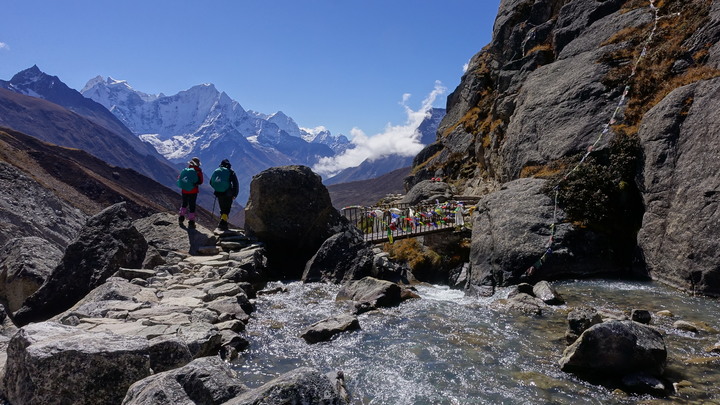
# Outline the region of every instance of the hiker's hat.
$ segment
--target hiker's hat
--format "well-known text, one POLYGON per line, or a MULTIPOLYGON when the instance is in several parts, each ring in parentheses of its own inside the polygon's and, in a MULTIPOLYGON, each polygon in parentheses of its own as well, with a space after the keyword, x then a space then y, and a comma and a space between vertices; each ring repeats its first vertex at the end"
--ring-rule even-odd
POLYGON ((197 157, 193 157, 188 163, 189 165, 194 166, 200 167, 201 165, 200 159, 197 157))
POLYGON ((231 164, 228 159, 224 159, 220 164, 220 166, 228 168, 231 168, 231 164))

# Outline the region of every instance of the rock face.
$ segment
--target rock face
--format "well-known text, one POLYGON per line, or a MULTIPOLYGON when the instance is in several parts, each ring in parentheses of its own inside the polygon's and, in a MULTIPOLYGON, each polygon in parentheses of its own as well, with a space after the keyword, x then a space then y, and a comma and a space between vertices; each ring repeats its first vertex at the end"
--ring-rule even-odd
POLYGON ((60 263, 52 272, 47 280, 34 294, 27 299, 24 306, 15 314, 15 322, 23 326, 29 322, 46 319, 72 306, 94 288, 101 284, 121 267, 140 268, 143 262, 147 248, 147 242, 133 225, 123 203, 119 203, 108 208, 90 218, 78 237, 67 249, 60 263))
POLYGON ((455 194, 455 190, 447 183, 440 181, 424 180, 413 186, 403 198, 400 203, 405 203, 415 205, 424 201, 429 201, 433 203, 436 201, 443 202, 448 201, 455 194))
POLYGON ((24 237, 10 240, 0 251, 0 300, 7 302, 7 309, 10 314, 21 308, 26 299, 36 291, 45 281, 53 269, 60 260, 63 254, 60 250, 44 239, 37 237, 24 237))
POLYGON ((79 331, 73 327, 50 323, 37 323, 23 328, 13 337, 8 348, 8 359, 3 382, 8 400, 14 404, 117 404, 121 402, 129 386, 134 382, 152 374, 148 341, 139 337, 133 338, 107 333, 91 333, 79 331))
POLYGON ((658 331, 650 327, 631 321, 610 321, 603 323, 597 324, 584 331, 574 343, 566 349, 560 362, 561 369, 564 371, 584 374, 591 373, 620 376, 638 372, 644 372, 658 376, 662 374, 666 363, 667 353, 663 337, 658 331))
POLYGON ((720 143, 713 125, 708 124, 720 122, 720 112, 714 106, 720 98, 720 78, 689 85, 675 90, 653 109, 645 115, 639 132, 642 142, 645 159, 641 180, 641 184, 646 210, 638 237, 638 242, 652 277, 684 290, 720 296, 720 208, 720 159, 720 143))
POLYGON ((5 197, 0 200, 0 245, 3 245, 14 236, 37 236, 45 239, 58 248, 65 248, 70 243, 86 221, 87 216, 56 196, 50 191, 15 167, 5 162, 0 162, 0 193, 5 197))
MULTIPOLYGON (((598 170, 588 169, 573 185, 598 198, 586 198, 604 207, 617 206, 600 226, 589 226, 595 233, 576 234, 557 244, 569 248, 565 259, 556 254, 545 267, 556 275, 583 276, 588 255, 577 255, 564 242, 570 240, 593 247, 599 255, 589 251, 591 272, 603 271, 601 260, 610 241, 619 262, 613 267, 644 271, 645 264, 653 278, 684 290, 720 296, 717 236, 718 145, 710 125, 717 121, 718 71, 720 64, 720 7, 714 2, 656 3, 663 21, 633 77, 631 71, 653 26, 654 13, 648 2, 577 0, 502 0, 494 26, 492 41, 472 58, 460 84, 448 98, 447 114, 439 126, 437 141, 416 155, 412 174, 406 181, 406 189, 439 175, 464 195, 481 195, 498 192, 499 186, 526 177, 561 179, 592 145, 589 162, 598 170), (603 188, 586 181, 591 173, 607 175, 611 164, 601 159, 625 159, 613 147, 626 139, 640 146, 630 156, 641 164, 642 174, 633 167, 624 172, 622 180, 613 179, 603 182, 603 188), (628 98, 620 104, 625 85, 629 86, 628 98), (620 113, 610 122, 617 105, 620 113), (574 256, 578 261, 561 263, 574 256)), ((525 233, 506 232, 521 237, 517 246, 500 246, 507 238, 499 225, 491 225, 495 229, 473 245, 474 267, 478 267, 478 259, 487 257, 480 273, 474 271, 474 282, 487 276, 498 283, 516 282, 511 277, 533 263, 523 247, 532 234, 547 232, 540 225, 525 233)), ((570 220, 579 223, 594 213, 587 205, 575 211, 562 198, 560 202, 570 220)), ((497 205, 495 214, 511 216, 517 205, 509 203, 507 209, 497 205)), ((545 200, 537 199, 536 206, 547 205, 545 200)))
POLYGON ((245 229, 249 236, 255 237, 266 244, 269 266, 277 272, 280 278, 291 279, 300 279, 306 262, 313 256, 323 242, 338 231, 342 220, 340 213, 332 206, 329 194, 322 182, 320 176, 314 173, 307 166, 285 166, 266 170, 254 176, 250 186, 250 195, 245 211, 245 229))
POLYGON ((526 178, 506 183, 501 190, 483 197, 478 203, 473 219, 472 240, 470 259, 471 267, 469 286, 484 287, 517 283, 531 266, 537 267, 531 278, 554 278, 570 274, 590 275, 610 272, 617 268, 613 263, 607 260, 608 245, 600 238, 567 224, 560 223, 564 217, 563 212, 559 213, 550 260, 538 267, 537 263, 545 251, 545 247, 550 238, 553 210, 553 201, 541 191, 546 180, 526 178), (595 244, 582 243, 589 240, 595 244))

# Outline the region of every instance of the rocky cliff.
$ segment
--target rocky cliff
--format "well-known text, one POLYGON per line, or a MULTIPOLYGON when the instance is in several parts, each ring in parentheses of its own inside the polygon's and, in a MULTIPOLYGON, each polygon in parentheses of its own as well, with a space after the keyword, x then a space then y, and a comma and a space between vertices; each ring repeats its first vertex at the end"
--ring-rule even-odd
MULTIPOLYGON (((536 276, 564 274, 588 275, 582 264, 610 260, 596 269, 603 272, 613 268, 623 276, 633 267, 645 268, 650 276, 684 289, 720 295, 718 241, 720 226, 717 200, 719 168, 717 140, 709 134, 717 119, 712 105, 717 102, 720 67, 720 3, 705 0, 652 2, 636 0, 502 0, 494 27, 492 42, 473 57, 459 87, 448 97, 447 115, 438 128, 438 140, 415 157, 412 175, 405 180, 407 188, 433 176, 442 176, 463 194, 486 195, 497 191, 520 178, 532 177, 543 180, 543 195, 553 198, 557 189, 559 207, 575 243, 583 237, 582 252, 572 250, 561 236, 552 240, 549 252, 543 245, 554 230, 551 217, 530 223, 474 230, 485 242, 474 241, 473 279, 479 283, 502 284, 519 275, 537 263, 545 266, 536 276), (513 240, 510 232, 531 237, 539 254, 516 256, 516 251, 526 252, 529 245, 509 247, 496 244, 499 240, 513 240), (564 249, 566 260, 536 262, 537 258, 564 249), (590 152, 583 164, 577 166, 586 151, 590 152)), ((513 193, 514 198, 530 199, 512 204, 532 205, 544 197, 533 193, 513 193)), ((488 211, 481 200, 479 213, 488 211)))

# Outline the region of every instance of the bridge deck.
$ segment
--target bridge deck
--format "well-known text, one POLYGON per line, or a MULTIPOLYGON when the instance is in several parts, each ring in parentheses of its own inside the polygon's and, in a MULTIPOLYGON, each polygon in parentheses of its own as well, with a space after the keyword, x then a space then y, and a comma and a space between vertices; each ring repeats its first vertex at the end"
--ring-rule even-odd
POLYGON ((411 206, 407 204, 399 204, 370 207, 354 206, 346 207, 341 210, 344 216, 364 233, 364 240, 374 243, 390 242, 401 239, 426 235, 441 232, 448 232, 465 225, 470 220, 469 215, 472 210, 465 208, 466 204, 470 205, 475 204, 477 200, 472 201, 454 201, 432 204, 427 204, 411 206))

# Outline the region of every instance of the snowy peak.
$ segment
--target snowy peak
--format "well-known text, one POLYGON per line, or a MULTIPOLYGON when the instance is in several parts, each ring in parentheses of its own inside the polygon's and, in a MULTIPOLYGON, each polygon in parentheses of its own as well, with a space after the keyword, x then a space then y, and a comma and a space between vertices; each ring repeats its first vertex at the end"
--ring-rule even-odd
POLYGON ((268 121, 278 126, 282 130, 288 134, 295 137, 301 137, 301 132, 299 127, 294 120, 286 115, 282 111, 278 111, 267 118, 267 122, 268 121))

